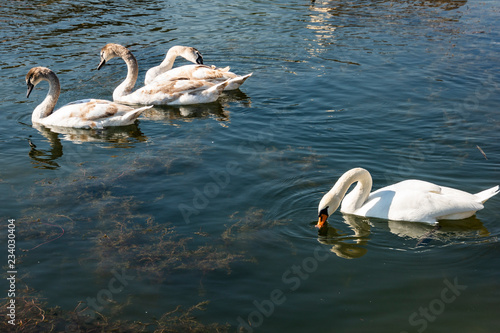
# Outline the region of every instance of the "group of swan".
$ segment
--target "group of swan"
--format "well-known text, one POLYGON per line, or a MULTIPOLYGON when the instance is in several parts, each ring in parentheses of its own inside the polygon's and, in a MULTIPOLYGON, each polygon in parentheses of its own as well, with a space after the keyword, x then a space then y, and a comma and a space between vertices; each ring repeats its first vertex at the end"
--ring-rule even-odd
POLYGON ((325 227, 327 218, 336 211, 339 206, 342 213, 351 214, 359 216, 379 218, 390 220, 414 222, 421 222, 436 224, 440 220, 456 220, 470 217, 483 208, 483 203, 493 196, 499 193, 499 185, 475 194, 471 194, 457 189, 436 185, 429 182, 418 180, 406 180, 380 189, 370 193, 372 186, 372 179, 370 174, 367 170, 360 168, 354 168, 343 174, 328 193, 323 196, 318 207, 318 222, 316 226, 321 229, 325 227), (350 193, 346 194, 353 183, 357 183, 350 193))
POLYGON ((98 67, 99 70, 106 62, 115 57, 121 57, 127 65, 128 70, 127 77, 113 92, 113 102, 99 99, 89 99, 72 102, 54 111, 60 92, 60 83, 55 73, 46 67, 33 67, 26 76, 26 83, 28 87, 27 98, 35 86, 42 81, 49 81, 49 91, 43 102, 36 107, 32 114, 32 122, 48 126, 80 128, 101 128, 113 126, 124 126, 132 124, 142 112, 154 105, 182 105, 215 102, 223 90, 237 89, 252 73, 242 76, 229 72, 229 68, 220 68, 205 66, 201 54, 195 48, 183 46, 173 46, 167 53, 165 60, 159 65, 148 70, 145 81, 145 86, 133 91, 138 75, 138 64, 132 53, 126 48, 117 44, 108 44, 101 49, 101 60, 98 67), (172 69, 176 56, 181 56, 197 65, 187 65, 172 69), (148 105, 144 107, 133 107, 123 104, 140 105, 148 105))
MULTIPOLYGON (((252 73, 239 77, 226 69, 220 69, 203 65, 186 65, 163 73, 159 70, 170 68, 171 58, 168 54, 165 60, 166 65, 159 65, 160 69, 154 68, 152 73, 147 77, 148 84, 132 92, 138 76, 138 67, 136 59, 128 49, 118 44, 109 43, 101 49, 101 60, 97 69, 101 69, 111 58, 120 57, 125 61, 128 69, 127 78, 113 91, 113 101, 128 104, 178 105, 209 103, 217 100, 223 90, 227 88, 237 89, 252 73), (172 75, 168 74, 173 71, 172 75)), ((197 57, 196 62, 201 58, 197 57)))
MULTIPOLYGON (((129 49, 117 44, 108 44, 101 49, 99 68, 114 57, 121 57, 125 62, 128 69, 127 77, 113 92, 113 102, 99 99, 89 99, 72 102, 54 111, 60 92, 60 83, 55 73, 46 67, 33 67, 26 76, 27 98, 35 86, 42 81, 49 81, 49 90, 47 96, 34 110, 32 116, 33 123, 51 126, 82 128, 99 128, 128 125, 133 123, 143 111, 155 105, 177 105, 215 102, 223 90, 237 89, 251 74, 239 76, 229 71, 229 68, 219 68, 203 65, 203 59, 200 53, 192 47, 176 46, 171 48, 161 64, 148 70, 145 79, 145 86, 133 91, 138 75, 138 63, 129 49), (176 56, 181 56, 196 64, 187 65, 172 69, 176 56), (120 103, 149 105, 144 107, 134 108, 120 103)), ((318 209, 318 228, 325 228, 327 218, 341 206, 340 211, 347 214, 401 221, 420 222, 435 224, 440 220, 455 220, 469 217, 482 208, 485 201, 499 193, 499 185, 475 194, 418 180, 406 180, 380 189, 371 193, 372 179, 368 171, 359 167, 347 171, 321 200, 318 209), (346 194, 352 183, 357 183, 352 191, 346 194)))

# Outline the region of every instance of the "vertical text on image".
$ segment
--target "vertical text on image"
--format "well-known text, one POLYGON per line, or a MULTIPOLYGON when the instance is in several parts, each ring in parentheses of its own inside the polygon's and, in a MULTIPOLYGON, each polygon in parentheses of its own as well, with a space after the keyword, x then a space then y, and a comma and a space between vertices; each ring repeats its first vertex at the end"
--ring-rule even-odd
POLYGON ((9 288, 7 294, 9 301, 7 305, 7 311, 8 323, 15 326, 16 308, 15 300, 16 292, 16 276, 17 272, 16 267, 16 256, 15 252, 16 250, 15 219, 9 219, 7 226, 8 230, 7 239, 8 237, 7 244, 7 263, 8 267, 7 274, 8 275, 7 280, 9 284, 9 288))

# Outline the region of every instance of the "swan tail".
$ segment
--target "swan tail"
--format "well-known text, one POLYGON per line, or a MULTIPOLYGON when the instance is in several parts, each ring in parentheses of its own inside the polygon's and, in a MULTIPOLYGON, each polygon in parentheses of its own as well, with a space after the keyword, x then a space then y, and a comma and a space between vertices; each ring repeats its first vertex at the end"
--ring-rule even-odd
POLYGON ((499 185, 496 186, 491 188, 474 194, 479 200, 482 204, 483 203, 500 192, 499 185))
POLYGON ((231 80, 226 80, 211 87, 203 91, 203 94, 210 95, 214 94, 219 95, 220 95, 225 88, 226 88, 230 81, 231 80))
POLYGON ((148 106, 147 106, 136 109, 126 113, 126 114, 122 116, 123 121, 128 122, 132 122, 136 120, 144 111, 154 106, 152 105, 148 106))
POLYGON ((248 74, 243 76, 238 76, 234 78, 232 78, 228 80, 229 82, 225 90, 234 90, 239 88, 253 73, 248 74))

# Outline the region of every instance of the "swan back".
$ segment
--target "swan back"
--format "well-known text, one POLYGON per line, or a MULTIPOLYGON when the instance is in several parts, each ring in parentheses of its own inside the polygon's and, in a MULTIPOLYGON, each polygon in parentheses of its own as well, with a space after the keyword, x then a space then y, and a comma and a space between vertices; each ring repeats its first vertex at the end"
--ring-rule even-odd
POLYGON ((119 102, 130 104, 142 104, 165 105, 184 105, 204 103, 208 103, 216 101, 224 89, 231 82, 229 80, 216 84, 207 81, 197 80, 179 80, 157 82, 143 87, 128 95, 120 97, 119 102))

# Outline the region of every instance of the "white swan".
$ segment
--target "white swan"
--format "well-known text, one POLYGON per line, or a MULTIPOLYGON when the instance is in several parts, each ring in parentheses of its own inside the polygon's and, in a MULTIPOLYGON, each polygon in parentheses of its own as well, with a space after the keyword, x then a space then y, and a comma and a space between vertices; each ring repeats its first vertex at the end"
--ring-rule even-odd
POLYGON ((35 86, 43 81, 48 81, 49 85, 49 91, 43 102, 36 107, 32 114, 32 122, 38 124, 49 126, 80 128, 102 128, 112 126, 120 126, 129 125, 133 123, 143 111, 152 107, 150 106, 139 108, 134 108, 105 100, 95 99, 91 99, 76 101, 63 106, 54 112, 54 108, 60 94, 60 85, 59 80, 53 71, 45 67, 35 67, 30 69, 26 76, 27 92, 27 98, 35 86))
POLYGON ((138 72, 138 67, 136 59, 128 49, 118 44, 111 43, 104 46, 101 51, 101 60, 98 69, 102 68, 104 64, 114 57, 119 57, 123 59, 127 65, 128 71, 126 79, 113 91, 113 101, 128 104, 179 105, 206 103, 215 102, 227 85, 246 80, 247 77, 240 77, 232 79, 216 84, 206 81, 198 80, 183 79, 155 82, 145 86, 133 92, 132 91, 137 80, 138 72))
POLYGON ((399 221, 422 222, 435 224, 440 220, 456 220, 466 218, 471 216, 484 207, 483 203, 493 196, 499 193, 499 185, 475 194, 471 194, 460 190, 436 185, 425 181, 415 180, 406 180, 380 189, 371 193, 372 179, 368 171, 361 168, 354 168, 343 174, 329 192, 323 196, 318 207, 318 213, 319 219, 316 227, 323 228, 329 215, 335 212, 341 203, 341 212, 361 216, 380 218, 399 221), (353 190, 346 195, 349 188, 354 182, 358 182, 353 190))
POLYGON ((229 71, 230 67, 220 68, 203 65, 203 59, 200 53, 194 48, 182 46, 174 46, 168 51, 165 59, 161 65, 154 67, 147 71, 144 83, 147 85, 156 82, 181 79, 181 78, 197 80, 203 80, 215 83, 220 83, 230 79, 235 79, 245 77, 245 80, 234 80, 224 88, 225 91, 238 89, 241 85, 253 73, 241 76, 229 71), (197 65, 185 65, 172 69, 173 63, 177 55, 183 56, 187 60, 198 63, 197 65))
MULTIPOLYGON (((161 64, 157 66, 151 68, 146 72, 145 81, 144 80, 145 86, 149 84, 159 75, 172 69, 174 63, 177 56, 180 56, 187 60, 192 62, 196 64, 203 64, 203 58, 200 52, 196 49, 192 47, 182 46, 177 45, 171 47, 167 52, 166 56, 161 64)), ((186 65, 189 66, 194 66, 192 65, 186 65)))

